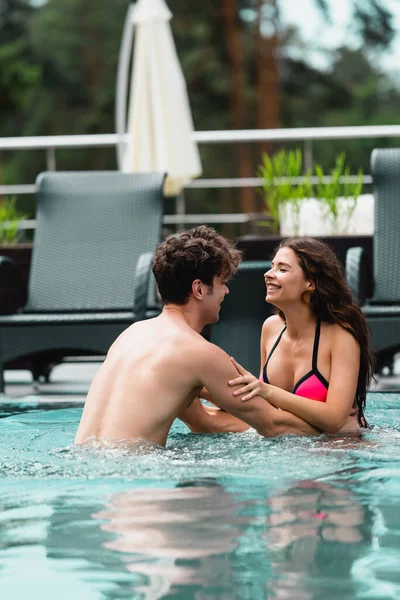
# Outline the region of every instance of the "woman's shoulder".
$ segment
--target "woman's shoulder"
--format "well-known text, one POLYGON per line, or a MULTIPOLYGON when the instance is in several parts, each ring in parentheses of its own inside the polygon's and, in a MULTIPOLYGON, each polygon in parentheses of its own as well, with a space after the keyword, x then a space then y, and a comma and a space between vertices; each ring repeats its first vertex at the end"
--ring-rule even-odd
POLYGON ((278 315, 272 315, 265 320, 262 327, 262 336, 268 336, 280 333, 284 327, 285 323, 283 319, 278 315))
POLYGON ((337 323, 331 323, 323 322, 322 326, 323 326, 330 337, 332 345, 339 346, 343 344, 350 344, 355 346, 353 347, 358 347, 358 343, 355 338, 353 334, 347 329, 341 325, 337 323))

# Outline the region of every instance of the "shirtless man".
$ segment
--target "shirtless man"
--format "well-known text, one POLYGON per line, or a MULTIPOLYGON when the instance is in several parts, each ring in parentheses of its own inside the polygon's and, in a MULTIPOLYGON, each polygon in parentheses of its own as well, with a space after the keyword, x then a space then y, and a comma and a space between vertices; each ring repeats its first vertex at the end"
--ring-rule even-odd
POLYGON ((170 236, 156 248, 153 270, 164 306, 161 316, 133 324, 120 335, 111 347, 90 388, 75 441, 78 445, 93 437, 111 441, 140 439, 165 446, 168 433, 175 418, 180 417, 195 432, 241 432, 252 426, 263 436, 274 436, 286 433, 303 435, 319 433, 317 429, 290 413, 276 409, 263 399, 255 397, 252 402, 244 402, 234 397, 228 381, 239 375, 228 355, 221 349, 205 340, 200 333, 206 325, 218 321, 222 301, 229 291, 226 284, 237 269, 242 256, 226 239, 210 227, 200 226, 189 231, 170 236), (204 386, 209 391, 214 403, 224 410, 204 406, 197 397, 204 386))

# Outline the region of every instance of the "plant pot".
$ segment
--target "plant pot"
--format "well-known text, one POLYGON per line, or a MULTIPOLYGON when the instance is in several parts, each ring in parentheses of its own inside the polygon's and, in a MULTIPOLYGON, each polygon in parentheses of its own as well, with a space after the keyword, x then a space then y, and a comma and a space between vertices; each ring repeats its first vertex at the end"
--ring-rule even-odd
MULTIPOLYGON (((17 311, 24 301, 23 297, 24 293, 21 294, 21 289, 17 290, 15 281, 7 273, 7 268, 5 264, 2 270, 0 281, 0 314, 11 314, 17 311)), ((32 250, 32 244, 18 244, 13 246, 7 245, 0 245, 0 256, 6 257, 12 260, 16 264, 26 289, 28 284, 32 250)))
POLYGON ((19 268, 22 275, 24 281, 26 285, 28 284, 33 244, 31 243, 20 243, 22 244, 10 245, 0 245, 0 256, 5 256, 11 259, 16 263, 19 268))
POLYGON ((335 235, 363 235, 372 236, 374 231, 374 199, 372 194, 366 194, 358 196, 355 209, 350 218, 347 217, 348 212, 352 205, 352 201, 342 198, 337 199, 338 217, 335 229, 332 220, 327 212, 326 204, 322 201, 311 198, 303 200, 300 211, 298 216, 294 213, 293 208, 290 204, 284 205, 280 210, 280 233, 282 237, 288 237, 296 235, 324 236, 335 235))
MULTIPOLYGON (((275 235, 271 236, 245 235, 237 238, 237 247, 244 252, 244 259, 253 261, 260 260, 272 260, 275 250, 284 237, 275 235)), ((344 266, 346 255, 348 249, 355 246, 360 246, 364 248, 370 265, 372 265, 373 255, 373 235, 337 235, 335 236, 318 236, 319 239, 329 245, 340 259, 344 266)))

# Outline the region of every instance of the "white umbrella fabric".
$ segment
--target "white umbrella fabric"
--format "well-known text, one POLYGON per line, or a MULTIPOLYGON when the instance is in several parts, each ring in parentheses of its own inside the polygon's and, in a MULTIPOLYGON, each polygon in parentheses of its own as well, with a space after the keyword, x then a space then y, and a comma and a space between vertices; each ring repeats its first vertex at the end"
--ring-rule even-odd
MULTIPOLYGON (((121 52, 120 62, 129 59, 129 45, 132 45, 132 34, 129 30, 135 28, 135 37, 129 103, 128 125, 127 129, 128 143, 119 145, 119 168, 125 172, 163 171, 168 173, 165 189, 166 196, 177 196, 187 181, 201 174, 201 164, 197 146, 193 139, 193 125, 185 82, 177 55, 169 23, 172 16, 164 0, 138 0, 135 5, 131 6, 128 12, 121 52)), ((124 86, 117 91, 117 133, 123 133, 125 129, 124 102, 118 99, 118 95, 124 94, 124 86)), ((119 79, 123 78, 120 65, 119 79)))

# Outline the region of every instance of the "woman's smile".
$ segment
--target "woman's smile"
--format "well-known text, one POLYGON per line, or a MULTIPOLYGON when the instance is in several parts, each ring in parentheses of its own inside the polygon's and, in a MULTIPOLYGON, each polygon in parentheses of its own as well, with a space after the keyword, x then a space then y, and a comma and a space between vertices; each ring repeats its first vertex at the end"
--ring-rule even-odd
POLYGON ((266 288, 267 286, 267 293, 273 292, 277 291, 281 289, 278 285, 270 283, 267 283, 266 288))

